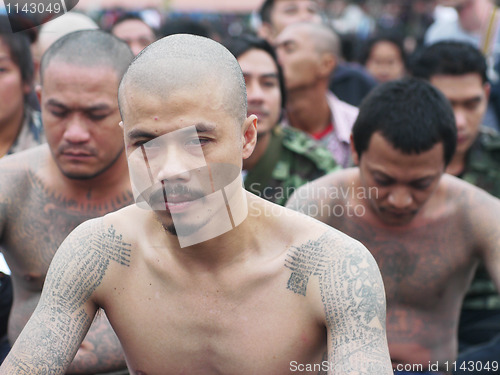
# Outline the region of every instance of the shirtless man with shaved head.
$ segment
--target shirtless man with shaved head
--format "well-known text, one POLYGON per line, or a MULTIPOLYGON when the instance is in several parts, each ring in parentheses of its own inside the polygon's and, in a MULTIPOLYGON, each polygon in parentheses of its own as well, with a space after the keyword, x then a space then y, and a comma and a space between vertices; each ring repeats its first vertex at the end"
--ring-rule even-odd
POLYGON ((347 236, 307 217, 254 196, 243 189, 241 177, 242 160, 249 157, 255 145, 257 131, 256 116, 246 117, 246 96, 243 76, 235 58, 221 45, 207 38, 180 34, 164 38, 148 46, 131 64, 120 85, 119 98, 131 182, 136 204, 80 225, 61 245, 51 265, 40 303, 0 370, 4 374, 18 374, 21 369, 33 374, 64 372, 99 308, 104 309, 123 347, 131 374, 319 374, 392 374, 385 333, 385 294, 377 266, 366 248, 347 236))
MULTIPOLYGON (((57 249, 69 233, 85 220, 101 216, 130 204, 133 200, 121 130, 119 126, 120 116, 117 99, 118 86, 121 78, 133 58, 133 54, 125 43, 103 31, 94 30, 73 32, 56 40, 45 53, 41 63, 41 86, 38 90, 47 144, 3 158, 0 163, 0 247, 12 273, 13 291, 13 303, 8 325, 9 344, 14 343, 37 306, 50 263, 57 249)), ((70 374, 93 374, 119 370, 127 370, 120 344, 103 313, 93 324, 68 370, 70 374)))

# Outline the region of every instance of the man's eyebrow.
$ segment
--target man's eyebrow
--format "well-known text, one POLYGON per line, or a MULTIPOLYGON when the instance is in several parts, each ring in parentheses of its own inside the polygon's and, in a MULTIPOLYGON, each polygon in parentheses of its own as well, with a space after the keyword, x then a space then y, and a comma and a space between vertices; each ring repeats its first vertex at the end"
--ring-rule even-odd
POLYGON ((370 172, 373 174, 377 174, 383 177, 388 178, 392 178, 392 177, 388 175, 384 172, 380 170, 375 167, 370 167, 370 172))
POLYGON ((279 77, 278 78, 278 73, 272 72, 274 73, 265 73, 261 75, 260 74, 260 78, 269 78, 278 79, 279 77))
POLYGON ((412 184, 418 183, 427 182, 427 180, 431 180, 433 179, 438 175, 433 174, 432 175, 428 175, 411 181, 412 184))
POLYGON ((68 109, 68 107, 62 103, 54 99, 49 99, 46 104, 48 106, 58 107, 58 108, 66 110, 68 109))
POLYGON ((450 100, 451 105, 466 104, 478 102, 482 100, 482 96, 481 95, 477 95, 477 96, 472 97, 461 100, 450 100))
POLYGON ((130 139, 136 139, 141 138, 148 139, 152 139, 156 137, 158 135, 144 130, 138 129, 133 129, 127 133, 127 137, 130 139))
MULTIPOLYGON (((187 128, 181 129, 173 132, 179 132, 179 134, 184 133, 192 133, 194 128, 197 133, 203 133, 210 132, 216 129, 216 125, 212 124, 204 123, 198 123, 195 125, 187 128)), ((158 137, 159 135, 155 133, 140 129, 133 129, 127 133, 127 137, 130 139, 144 138, 145 139, 152 139, 158 137)))
MULTIPOLYGON (((82 109, 83 111, 88 112, 104 110, 108 110, 112 108, 109 105, 102 103, 83 108, 82 109)), ((71 109, 73 108, 69 107, 53 98, 52 98, 47 101, 47 105, 52 106, 58 107, 64 109, 71 109)))
POLYGON ((198 123, 194 125, 194 126, 197 132, 198 133, 202 133, 214 131, 216 129, 216 125, 215 124, 203 123, 198 123))

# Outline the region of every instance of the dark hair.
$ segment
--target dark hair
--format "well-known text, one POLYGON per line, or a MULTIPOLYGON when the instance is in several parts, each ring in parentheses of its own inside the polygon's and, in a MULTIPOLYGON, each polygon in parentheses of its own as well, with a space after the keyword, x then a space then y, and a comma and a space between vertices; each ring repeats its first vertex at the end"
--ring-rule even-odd
POLYGON ((176 34, 188 34, 200 36, 208 38, 213 38, 214 32, 211 27, 204 23, 198 22, 193 20, 181 18, 179 19, 171 20, 167 20, 161 28, 160 31, 160 35, 163 37, 176 34))
POLYGON ((476 73, 480 75, 483 83, 487 83, 487 66, 486 61, 482 53, 470 43, 455 41, 442 41, 423 48, 415 54, 412 60, 410 69, 413 76, 419 78, 430 80, 433 76, 442 74, 447 75, 462 75, 472 73, 476 73))
POLYGON ((262 50, 271 56, 276 66, 278 72, 279 86, 281 94, 281 108, 285 108, 286 98, 286 92, 284 78, 282 68, 279 63, 274 48, 265 39, 249 34, 243 34, 243 35, 226 40, 224 44, 226 47, 237 59, 246 52, 253 49, 262 50))
POLYGON ((151 29, 151 30, 155 36, 156 37, 158 33, 158 30, 147 23, 141 16, 136 13, 125 13, 116 19, 116 20, 112 25, 108 31, 112 33, 114 28, 121 23, 126 22, 124 21, 134 20, 139 21, 146 25, 147 27, 151 29))
POLYGON ((54 42, 43 55, 40 65, 40 76, 43 85, 44 73, 47 67, 53 59, 70 64, 89 67, 104 66, 112 68, 117 74, 118 80, 122 77, 134 57, 132 52, 126 43, 109 33, 102 30, 79 30, 63 36, 54 42))
POLYGON ((361 52, 359 57, 359 61, 362 65, 366 65, 374 47, 380 42, 388 42, 394 45, 398 50, 405 68, 408 66, 408 59, 407 54, 404 48, 403 39, 399 36, 393 33, 389 32, 385 32, 383 33, 377 34, 368 39, 363 48, 361 52))
POLYGON ((416 78, 406 78, 381 84, 370 92, 361 103, 358 116, 352 129, 354 145, 359 158, 368 147, 372 136, 376 132, 380 132, 382 136, 396 148, 406 154, 418 154, 429 150, 438 143, 443 142, 445 165, 449 163, 455 151, 456 143, 456 128, 453 110, 449 102, 442 93, 427 82, 416 78))
POLYGON ((34 77, 34 69, 29 36, 22 32, 13 33, 11 27, 8 16, 0 15, 0 41, 7 45, 10 52, 11 58, 14 63, 20 70, 23 83, 31 85, 34 77))
POLYGON ((272 9, 274 5, 274 0, 265 0, 259 9, 258 13, 260 18, 261 22, 266 23, 271 23, 271 17, 272 9))

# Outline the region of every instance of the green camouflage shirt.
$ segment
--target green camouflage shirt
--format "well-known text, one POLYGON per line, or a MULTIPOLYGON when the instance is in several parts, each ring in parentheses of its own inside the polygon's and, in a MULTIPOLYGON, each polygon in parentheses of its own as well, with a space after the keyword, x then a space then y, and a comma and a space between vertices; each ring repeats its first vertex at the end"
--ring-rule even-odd
POLYGON ((296 189, 307 182, 320 177, 332 171, 340 168, 334 160, 330 152, 306 134, 290 127, 277 126, 273 130, 269 145, 265 153, 252 170, 248 171, 244 184, 247 190, 265 199, 283 206, 296 189))
MULTIPOLYGON (((481 128, 477 139, 467 154, 465 170, 459 177, 474 185, 478 186, 496 197, 500 198, 500 134, 489 128, 481 128)), ((494 284, 489 277, 485 267, 482 263, 477 270, 476 275, 468 292, 465 298, 463 308, 466 309, 500 309, 500 297, 497 292, 494 284)))

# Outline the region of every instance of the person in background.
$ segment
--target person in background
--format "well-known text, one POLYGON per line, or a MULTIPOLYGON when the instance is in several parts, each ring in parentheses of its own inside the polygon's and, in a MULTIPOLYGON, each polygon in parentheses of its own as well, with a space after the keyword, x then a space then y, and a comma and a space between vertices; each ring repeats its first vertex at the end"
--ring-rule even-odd
MULTIPOLYGON (((257 33, 274 45, 276 36, 287 26, 295 23, 308 22, 320 24, 327 24, 322 2, 317 0, 265 0, 262 4, 258 11, 260 21, 260 25, 257 29, 257 33)), ((330 77, 329 88, 338 98, 354 106, 358 106, 361 101, 372 88, 376 86, 377 82, 374 78, 370 76, 362 66, 358 64, 350 64, 342 61, 342 51, 339 41, 336 49, 337 61, 336 66, 330 77)))
POLYGON ((43 24, 40 26, 38 36, 32 44, 32 51, 35 74, 35 84, 40 84, 40 79, 39 75, 40 67, 40 62, 44 53, 56 40, 65 35, 78 30, 92 30, 99 29, 99 26, 88 16, 82 13, 75 11, 71 11, 48 22, 43 24))
POLYGON ((27 101, 27 97, 33 91, 34 69, 29 40, 24 33, 12 33, 9 19, 5 16, 0 16, 0 157, 20 151, 40 144, 45 142, 42 125, 39 112, 32 108, 27 101))
POLYGON ((110 31, 113 35, 127 43, 131 49, 134 55, 138 54, 148 45, 157 40, 157 32, 150 26, 139 16, 129 14, 125 14, 115 22, 110 31))
MULTIPOLYGON (((29 37, 23 33, 12 33, 11 22, 17 21, 0 14, 0 158, 41 144, 45 142, 45 138, 42 125, 40 112, 31 106, 29 102, 29 96, 33 91, 34 70, 29 37)), ((3 254, 0 254, 1 262, 4 266, 0 272, 0 363, 4 359, 10 348, 7 335, 8 319, 12 304, 12 283, 9 270, 3 258, 3 254)))
POLYGON ((407 58, 402 39, 395 35, 391 34, 380 34, 372 37, 367 41, 359 61, 364 65, 367 71, 380 83, 403 78, 407 73, 407 58))
POLYGON ((473 45, 481 51, 487 60, 487 75, 491 85, 491 93, 486 113, 483 119, 483 124, 496 130, 500 130, 500 11, 493 0, 439 0, 437 4, 453 8, 458 16, 436 20, 426 31, 424 41, 427 46, 440 41, 451 40, 467 42, 473 45))
POLYGON ((316 0, 265 0, 262 4, 259 10, 260 24, 257 31, 258 35, 272 43, 280 32, 288 25, 299 22, 305 22, 322 23, 322 12, 320 2, 316 0))
MULTIPOLYGON (((487 107, 490 91, 490 85, 487 79, 487 63, 481 52, 471 44, 457 41, 442 41, 426 47, 415 56, 411 68, 413 76, 427 80, 444 94, 453 107, 458 132, 456 151, 446 171, 475 185, 500 199, 500 135, 492 129, 481 125, 487 107)), ((488 276, 485 265, 481 264, 465 298, 461 313, 459 331, 460 354, 456 363, 467 363, 469 361, 486 363, 500 359, 500 298, 493 282, 488 276)), ((457 371, 457 374, 481 374, 480 370, 457 371)))
MULTIPOLYGON (((47 143, 3 158, 0 162, 0 245, 11 272, 14 298, 8 326, 9 341, 13 345, 38 303, 48 268, 57 249, 71 230, 84 221, 118 209, 133 201, 121 131, 118 125, 120 118, 117 99, 118 84, 134 55, 126 44, 102 30, 73 32, 60 38, 49 47, 41 61, 41 85, 37 90, 42 110, 42 117, 47 143)), ((122 349, 105 316, 101 314, 96 320, 79 349, 74 361, 68 369, 68 373, 91 374, 122 370, 126 368, 122 349)), ((60 341, 62 336, 47 340, 60 341)), ((61 325, 66 326, 63 318, 61 325)))
POLYGON ((275 46, 280 64, 283 68, 287 93, 286 114, 286 124, 307 133, 326 147, 331 152, 337 164, 345 168, 350 164, 350 132, 358 112, 357 108, 338 99, 328 88, 330 77, 338 62, 339 41, 337 36, 328 26, 315 23, 295 23, 286 27, 275 39, 275 46))
POLYGON ((253 114, 258 117, 257 130, 257 143, 251 156, 243 161, 244 184, 246 189, 266 199, 278 204, 283 205, 296 188, 307 182, 338 168, 329 151, 302 132, 296 130, 290 127, 284 127, 280 125, 286 101, 285 85, 281 67, 278 63, 274 49, 266 40, 250 35, 246 35, 231 39, 224 44, 236 58, 242 70, 246 85, 248 106, 247 112, 248 116, 253 114))
POLYGON ((298 189, 286 206, 307 214, 357 239, 369 249, 379 265, 386 289, 387 307, 387 335, 395 374, 408 374, 404 370, 411 369, 416 374, 447 374, 453 370, 458 348, 458 327, 462 302, 479 261, 483 260, 497 288, 500 284, 500 200, 481 189, 444 172, 455 153, 457 131, 453 110, 448 100, 440 91, 424 80, 412 78, 382 83, 370 93, 360 107, 360 112, 352 131, 352 152, 356 167, 332 173, 298 189))

